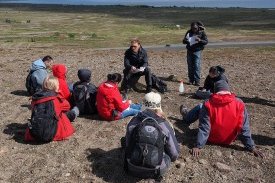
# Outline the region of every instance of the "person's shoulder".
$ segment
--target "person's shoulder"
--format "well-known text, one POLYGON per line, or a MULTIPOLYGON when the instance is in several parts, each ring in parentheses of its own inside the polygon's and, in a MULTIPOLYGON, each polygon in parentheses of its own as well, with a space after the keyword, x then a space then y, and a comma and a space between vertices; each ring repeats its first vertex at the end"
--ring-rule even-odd
POLYGON ((131 49, 129 48, 125 51, 124 55, 125 53, 125 56, 131 54, 131 49))

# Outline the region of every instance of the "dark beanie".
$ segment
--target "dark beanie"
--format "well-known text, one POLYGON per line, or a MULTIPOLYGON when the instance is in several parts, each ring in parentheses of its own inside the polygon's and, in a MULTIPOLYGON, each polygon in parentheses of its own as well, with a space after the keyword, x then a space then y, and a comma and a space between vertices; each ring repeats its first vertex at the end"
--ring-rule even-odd
POLYGON ((214 93, 216 93, 222 91, 230 91, 228 83, 224 80, 220 80, 214 83, 214 93))
POLYGON ((79 69, 78 72, 78 77, 81 82, 90 82, 91 78, 91 71, 87 69, 79 69))

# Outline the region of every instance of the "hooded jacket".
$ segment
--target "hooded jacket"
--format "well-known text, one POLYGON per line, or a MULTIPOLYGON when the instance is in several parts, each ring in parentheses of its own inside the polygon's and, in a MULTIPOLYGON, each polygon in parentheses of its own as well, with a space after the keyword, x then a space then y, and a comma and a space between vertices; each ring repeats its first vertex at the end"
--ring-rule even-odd
MULTIPOLYGON (((42 91, 35 93, 32 97, 32 107, 33 109, 34 105, 52 100, 54 105, 54 109, 57 117, 58 117, 57 128, 57 130, 53 140, 54 141, 64 140, 65 139, 73 134, 75 130, 65 113, 66 112, 70 110, 70 105, 68 101, 66 100, 60 95, 52 91, 42 91)), ((25 137, 25 141, 31 141, 35 140, 31 135, 28 127, 26 130, 25 137)))
POLYGON ((251 148, 254 144, 253 140, 251 138, 249 127, 249 123, 244 103, 240 100, 236 98, 234 94, 212 94, 209 100, 205 102, 201 110, 199 120, 199 129, 197 143, 197 147, 201 148, 205 145, 206 141, 216 144, 221 144, 228 145, 232 143, 240 133, 243 138, 243 142, 247 148, 251 148))
POLYGON ((53 65, 52 69, 53 77, 54 75, 57 79, 58 77, 59 85, 59 89, 61 94, 65 99, 69 101, 70 99, 71 94, 67 83, 66 81, 66 77, 67 69, 65 65, 61 64, 55 64, 57 65, 53 65))
POLYGON ((34 61, 31 66, 30 72, 32 73, 31 77, 32 87, 33 87, 35 92, 42 90, 43 83, 48 74, 46 69, 46 65, 44 63, 41 59, 37 59, 39 60, 34 61))
POLYGON ((108 121, 120 119, 121 113, 122 112, 130 106, 131 105, 127 102, 123 102, 123 100, 118 88, 117 84, 112 82, 104 82, 98 87, 96 99, 97 107, 98 114, 103 118, 108 121), (118 114, 113 117, 114 112, 117 112, 118 114))

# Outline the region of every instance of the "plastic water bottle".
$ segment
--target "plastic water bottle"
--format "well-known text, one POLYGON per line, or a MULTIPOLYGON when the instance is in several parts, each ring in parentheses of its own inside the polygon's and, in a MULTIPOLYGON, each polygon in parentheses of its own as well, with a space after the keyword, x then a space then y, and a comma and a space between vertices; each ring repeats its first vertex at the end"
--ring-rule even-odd
POLYGON ((181 79, 179 87, 179 91, 180 93, 184 93, 184 88, 183 81, 181 79))

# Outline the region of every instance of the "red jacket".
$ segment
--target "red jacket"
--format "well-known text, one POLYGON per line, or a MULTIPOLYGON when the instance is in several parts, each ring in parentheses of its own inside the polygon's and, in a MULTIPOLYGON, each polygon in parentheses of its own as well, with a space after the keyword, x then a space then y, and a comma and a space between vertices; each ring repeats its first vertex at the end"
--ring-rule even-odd
MULTIPOLYGON (((37 100, 33 99, 32 102, 32 107, 36 104, 45 102, 51 100, 53 100, 54 108, 55 108, 56 116, 60 118, 59 119, 57 125, 57 131, 53 140, 56 141, 63 140, 70 136, 75 132, 74 128, 71 123, 67 117, 65 113, 66 112, 70 110, 70 105, 68 101, 64 99, 60 94, 53 96, 49 96, 41 97, 37 100)), ((27 128, 25 135, 25 141, 31 141, 35 140, 31 135, 29 131, 29 128, 27 128)), ((47 92, 44 91, 40 92, 42 93, 42 94, 47 92)))
POLYGON ((112 119, 112 114, 113 110, 117 110, 118 114, 119 113, 115 118, 115 120, 120 119, 121 113, 123 111, 128 108, 130 104, 127 102, 123 102, 123 100, 118 88, 117 84, 110 82, 105 82, 99 85, 96 98, 98 114, 103 118, 106 120, 110 121, 114 119, 112 119))
POLYGON ((65 65, 61 64, 55 64, 57 65, 53 65, 52 69, 53 75, 54 76, 58 78, 59 84, 59 88, 60 92, 65 99, 69 101, 70 99, 71 94, 67 83, 66 81, 66 77, 67 69, 65 65))
POLYGON ((210 125, 211 127, 209 136, 208 141, 212 143, 219 144, 229 144, 235 140, 237 136, 240 132, 242 128, 244 117, 244 110, 245 108, 244 103, 236 99, 236 96, 233 94, 226 94, 222 95, 218 94, 213 94, 208 101, 204 104, 209 114, 210 125))

